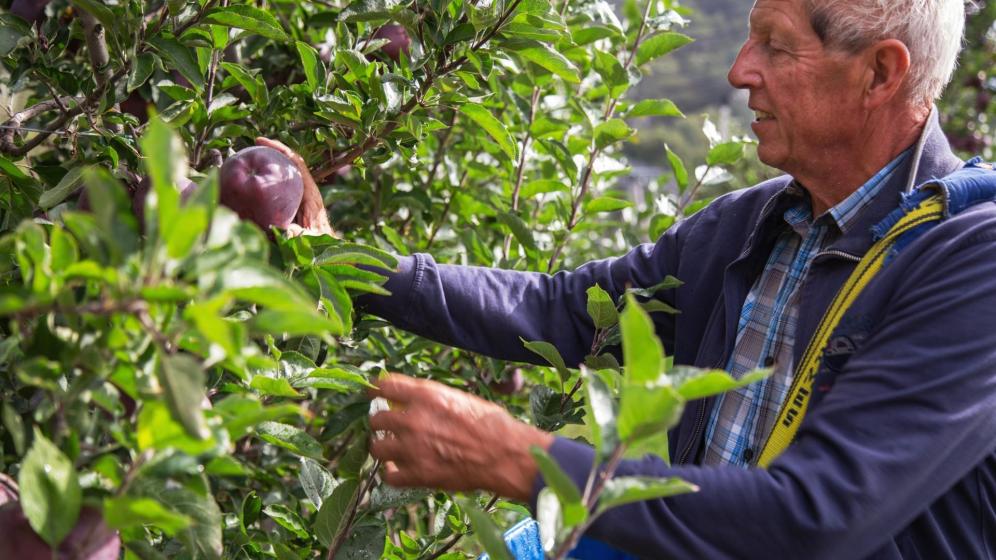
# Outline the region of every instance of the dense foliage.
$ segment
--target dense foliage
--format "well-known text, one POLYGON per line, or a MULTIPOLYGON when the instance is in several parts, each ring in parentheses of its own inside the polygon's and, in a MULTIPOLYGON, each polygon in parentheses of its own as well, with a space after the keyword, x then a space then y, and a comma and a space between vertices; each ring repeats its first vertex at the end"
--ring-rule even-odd
MULTIPOLYGON (((590 312, 600 331, 584 374, 541 340, 527 343, 551 368, 501 363, 397 331, 358 311, 357 296, 383 292, 381 270, 395 266, 395 255, 430 250, 440 261, 550 272, 648 240, 702 205, 696 194, 739 158, 744 145, 707 131, 715 147, 695 166, 668 152, 675 187, 635 193, 613 191, 614 180, 628 172, 618 148, 634 134, 628 122, 642 116, 683 116, 669 100, 625 101, 645 65, 688 43, 686 12, 671 0, 626 3, 621 20, 603 0, 403 1, 281 2, 73 0, 33 3, 43 10, 0 14, 0 55, 12 113, 0 126, 0 266, 2 270, 0 366, 2 509, 8 544, 94 548, 116 556, 119 540, 129 558, 464 558, 480 549, 471 532, 498 558, 497 531, 529 513, 520 505, 484 496, 459 496, 386 487, 368 453, 369 384, 384 370, 430 377, 501 402, 517 415, 546 429, 563 429, 598 445, 606 461, 648 450, 657 452, 683 401, 736 385, 722 372, 672 371, 652 333, 647 313, 673 312, 644 289, 628 307, 592 286, 590 312), (279 139, 301 153, 319 180, 329 213, 345 240, 263 231, 218 204, 218 165, 259 136, 279 139), (625 354, 644 349, 623 380, 616 358, 621 340, 625 354), (178 194, 189 179, 198 185, 189 197, 178 194)), ((603 480, 583 496, 560 485, 541 498, 540 518, 549 549, 561 557, 596 513, 619 503, 693 490, 681 481, 603 480)), ((539 455, 547 479, 558 480, 556 468, 539 455)))

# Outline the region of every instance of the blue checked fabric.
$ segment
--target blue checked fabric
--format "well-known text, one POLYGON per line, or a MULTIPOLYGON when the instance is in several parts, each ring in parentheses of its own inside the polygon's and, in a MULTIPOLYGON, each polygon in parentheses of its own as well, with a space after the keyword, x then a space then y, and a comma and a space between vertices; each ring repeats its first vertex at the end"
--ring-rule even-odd
POLYGON ((909 149, 887 165, 847 198, 814 220, 809 199, 795 182, 789 188, 801 196, 799 203, 787 210, 783 216, 788 226, 776 241, 764 270, 749 292, 741 311, 734 351, 726 368, 736 379, 759 367, 770 367, 774 371, 769 378, 718 397, 706 428, 704 464, 713 465, 729 464, 746 468, 755 464, 762 447, 772 428, 792 382, 794 366, 793 347, 795 343, 799 290, 814 258, 850 227, 860 213, 876 195, 892 173, 911 154, 909 149))

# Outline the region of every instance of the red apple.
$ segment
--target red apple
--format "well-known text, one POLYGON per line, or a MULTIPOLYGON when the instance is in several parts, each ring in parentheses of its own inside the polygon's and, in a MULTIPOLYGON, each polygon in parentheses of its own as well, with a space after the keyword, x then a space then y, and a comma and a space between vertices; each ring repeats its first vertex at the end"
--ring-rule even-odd
POLYGON ((20 560, 117 560, 120 555, 121 544, 119 535, 104 523, 98 510, 87 505, 82 508, 76 525, 60 544, 56 553, 34 532, 22 511, 19 502, 10 502, 0 507, 0 558, 20 560))
POLYGON ((385 45, 380 49, 390 58, 396 62, 399 60, 401 52, 408 54, 410 50, 411 41, 410 37, 404 27, 398 24, 387 24, 378 29, 373 36, 374 39, 386 39, 391 41, 385 45))
POLYGON ((500 381, 494 381, 489 385, 494 392, 505 395, 511 395, 517 393, 523 388, 524 382, 523 376, 521 370, 517 368, 510 373, 505 375, 504 379, 500 381))
POLYGON ((304 190, 303 179, 295 164, 280 152, 270 147, 255 146, 242 150, 227 160, 220 169, 220 202, 235 211, 243 219, 251 220, 265 230, 273 226, 283 229, 291 224, 300 206, 304 190))
POLYGON ((33 23, 43 18, 45 7, 49 2, 49 0, 13 0, 9 8, 9 12, 20 17, 31 23, 33 23))

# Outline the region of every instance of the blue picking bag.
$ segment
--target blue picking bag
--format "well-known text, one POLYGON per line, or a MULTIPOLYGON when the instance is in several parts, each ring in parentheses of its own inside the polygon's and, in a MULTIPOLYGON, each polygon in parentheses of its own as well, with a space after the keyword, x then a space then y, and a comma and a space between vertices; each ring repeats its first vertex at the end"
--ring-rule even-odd
MULTIPOLYGON (((526 518, 505 532, 504 537, 509 550, 515 560, 544 560, 544 556, 540 536, 538 523, 533 518, 526 518)), ((636 560, 636 558, 615 549, 599 541, 583 537, 577 547, 570 553, 569 558, 576 560, 636 560)), ((477 560, 489 560, 488 554, 482 554, 477 560)))

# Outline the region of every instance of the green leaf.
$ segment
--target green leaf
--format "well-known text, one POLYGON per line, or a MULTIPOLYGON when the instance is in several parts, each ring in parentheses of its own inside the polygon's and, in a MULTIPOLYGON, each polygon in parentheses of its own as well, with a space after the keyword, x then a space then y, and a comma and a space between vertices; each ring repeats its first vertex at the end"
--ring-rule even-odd
POLYGON ((652 36, 642 41, 637 50, 636 63, 639 66, 666 54, 676 49, 691 43, 693 39, 683 34, 675 32, 664 32, 652 36))
POLYGON ((584 522, 587 518, 588 511, 582 502, 580 493, 576 485, 551 456, 542 449, 536 446, 531 446, 530 452, 537 464, 546 485, 552 489, 560 500, 564 527, 573 527, 584 522))
POLYGON ((326 498, 330 496, 336 486, 336 482, 330 473, 318 462, 309 458, 301 457, 301 466, 298 477, 305 494, 317 508, 321 508, 326 498))
POLYGON ((685 116, 671 100, 665 99, 649 99, 639 101, 627 111, 626 116, 628 118, 655 116, 678 117, 684 118, 685 116))
POLYGON ((252 322, 253 327, 257 330, 277 335, 301 336, 310 335, 342 335, 346 333, 343 323, 337 315, 324 316, 316 311, 290 310, 266 310, 259 313, 252 322))
POLYGON ((460 107, 460 112, 464 114, 491 136, 510 160, 515 160, 518 155, 518 146, 515 142, 503 123, 502 123, 492 115, 490 111, 483 106, 475 103, 466 103, 460 107))
POLYGON ((620 317, 624 364, 627 379, 636 383, 651 383, 656 381, 664 370, 664 351, 660 341, 655 334, 654 325, 648 314, 638 305, 634 296, 629 294, 626 298, 626 305, 620 317))
POLYGON ((398 266, 397 258, 385 251, 368 246, 350 243, 342 243, 326 248, 315 260, 315 264, 321 266, 336 264, 358 264, 378 267, 389 270, 395 270, 398 266))
POLYGON ((23 22, 12 16, 7 14, 0 14, 0 58, 5 57, 14 49, 18 46, 22 39, 27 39, 31 34, 31 30, 23 22))
POLYGON ((675 477, 666 478, 644 477, 633 476, 608 479, 599 498, 598 511, 602 512, 611 508, 635 502, 663 498, 683 494, 695 492, 699 490, 697 486, 675 477))
POLYGON ((616 324, 619 319, 618 311, 610 295, 597 284, 586 290, 587 298, 587 312, 592 319, 596 328, 607 328, 616 324))
POLYGON ((682 163, 681 158, 668 147, 667 150, 667 160, 670 165, 671 163, 671 170, 674 174, 674 180, 678 185, 678 190, 683 192, 688 185, 688 171, 685 167, 685 163, 682 163))
POLYGON ((348 23, 366 21, 374 21, 388 19, 399 4, 399 0, 356 0, 340 12, 339 17, 341 20, 348 23))
POLYGON ((647 298, 652 298, 660 291, 672 289, 682 286, 683 282, 672 276, 668 275, 659 283, 650 287, 644 288, 630 288, 626 290, 626 294, 631 294, 638 297, 647 298))
POLYGON ((320 68, 322 68, 318 52, 310 45, 300 41, 296 41, 295 45, 301 60, 302 65, 309 88, 313 92, 320 86, 319 76, 320 68))
POLYGON ((382 522, 375 525, 364 525, 354 527, 335 556, 336 560, 365 560, 382 558, 386 544, 386 538, 387 528, 382 522))
POLYGON ((171 536, 189 527, 193 521, 189 517, 166 509, 157 501, 148 498, 123 496, 105 498, 103 502, 103 520, 112 528, 123 531, 148 525, 154 526, 171 536))
POLYGON ((723 165, 731 165, 742 159, 744 152, 744 144, 738 141, 722 142, 714 146, 710 149, 706 157, 706 164, 710 166, 723 165))
POLYGON ((206 84, 195 54, 193 50, 185 46, 174 38, 166 36, 154 36, 147 40, 172 67, 176 69, 199 90, 206 84))
POLYGON ((514 560, 505 542, 502 534, 489 515, 477 507, 472 501, 464 499, 459 501, 460 506, 463 511, 470 519, 475 534, 481 545, 487 553, 491 560, 514 560))
POLYGON ((167 405, 158 401, 147 400, 143 404, 137 420, 136 438, 139 450, 143 451, 151 449, 163 450, 176 449, 193 456, 209 451, 217 444, 211 439, 196 439, 188 435, 184 427, 173 418, 167 405))
POLYGON ((239 64, 228 62, 220 62, 221 67, 239 83, 249 94, 257 105, 264 103, 264 96, 266 92, 265 84, 260 81, 247 70, 239 64))
POLYGON ((529 350, 537 354, 543 358, 557 370, 560 376, 561 380, 565 381, 570 377, 570 373, 566 365, 564 360, 557 349, 552 344, 542 341, 526 341, 522 339, 524 346, 529 350))
POLYGON ((679 310, 657 299, 651 299, 651 300, 639 303, 643 309, 649 313, 661 312, 671 314, 677 314, 681 312, 679 310))
POLYGON ((197 439, 205 439, 210 435, 203 415, 202 404, 205 397, 204 392, 205 376, 201 364, 191 356, 186 354, 160 354, 157 372, 159 382, 162 387, 166 401, 174 417, 185 429, 188 434, 197 439))
POLYGON ((310 538, 310 534, 307 529, 301 517, 287 507, 281 504, 272 504, 265 507, 262 511, 283 527, 299 538, 304 539, 310 538))
POLYGON ((614 98, 621 96, 629 87, 629 75, 616 56, 606 52, 599 50, 595 52, 595 58, 593 66, 609 90, 609 95, 614 98))
POLYGON ((255 375, 250 383, 250 387, 254 389, 263 395, 280 397, 295 398, 304 398, 305 396, 293 388, 286 378, 273 378, 262 375, 255 375))
POLYGON ((585 400, 585 423, 589 427, 592 437, 592 442, 599 456, 603 460, 610 456, 619 444, 619 439, 617 429, 617 407, 611 391, 600 376, 583 367, 582 372, 584 379, 587 398, 585 400))
POLYGON ((580 83, 580 74, 577 68, 561 53, 545 44, 534 41, 530 41, 532 46, 516 50, 515 53, 527 60, 558 76, 568 83, 575 84, 580 83))
POLYGON ((180 531, 177 537, 185 546, 189 554, 183 556, 198 560, 220 560, 223 552, 222 528, 223 524, 222 512, 210 493, 201 493, 180 485, 167 485, 165 481, 151 477, 143 477, 136 480, 134 493, 139 496, 150 498, 160 503, 167 509, 190 518, 192 522, 187 528, 180 531))
POLYGON ((22 462, 18 477, 21 507, 31 526, 38 535, 53 548, 57 548, 59 544, 75 525, 82 505, 82 493, 74 466, 68 457, 39 431, 36 429, 33 444, 22 462))
POLYGON ((622 119, 616 118, 602 123, 595 127, 594 132, 594 137, 596 148, 602 150, 615 143, 626 139, 632 136, 634 132, 622 119))
POLYGON ((520 197, 524 199, 528 199, 544 193, 557 192, 569 192, 569 187, 561 181, 550 179, 539 179, 528 182, 524 185, 520 192, 520 197))
POLYGON ((153 74, 157 60, 156 56, 151 53, 141 53, 135 59, 134 65, 129 73, 126 90, 130 93, 142 86, 153 74))
POLYGON ((651 384, 633 383, 627 381, 622 388, 617 426, 620 440, 627 445, 631 445, 642 439, 654 436, 667 431, 679 420, 684 406, 684 398, 671 386, 656 386, 651 384))
POLYGON ((216 7, 209 10, 202 20, 203 22, 241 29, 257 34, 264 37, 280 41, 286 40, 287 36, 279 22, 270 12, 245 4, 238 4, 225 7, 216 7))
POLYGON ((46 210, 51 208, 60 203, 75 191, 79 189, 83 181, 83 176, 84 166, 79 166, 68 170, 56 186, 42 193, 38 203, 39 207, 46 210))
POLYGON ((346 527, 347 513, 354 505, 360 491, 360 481, 356 479, 347 479, 339 484, 325 501, 319 510, 313 526, 315 535, 322 544, 327 547, 331 546, 346 527))
POLYGON ((742 387, 761 380, 769 376, 772 371, 765 369, 748 372, 739 379, 735 379, 725 371, 719 370, 708 370, 684 366, 676 366, 668 374, 677 390, 685 400, 699 399, 738 389, 742 387))
POLYGON ((625 200, 609 197, 599 197, 588 201, 585 205, 584 209, 586 214, 591 214, 607 212, 615 212, 632 206, 631 202, 625 200))
POLYGON ((272 444, 289 450, 297 455, 319 459, 322 454, 322 446, 313 438, 301 429, 285 424, 269 421, 259 423, 256 427, 256 431, 260 438, 272 444))
POLYGON ((497 213, 498 219, 507 226, 515 237, 522 245, 528 249, 533 250, 537 248, 530 228, 520 217, 515 214, 508 212, 497 213))

